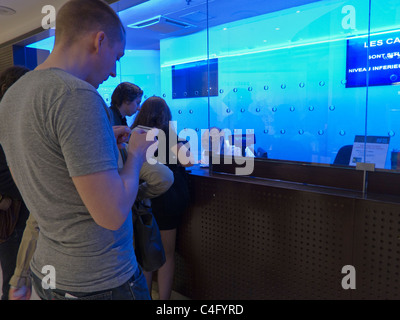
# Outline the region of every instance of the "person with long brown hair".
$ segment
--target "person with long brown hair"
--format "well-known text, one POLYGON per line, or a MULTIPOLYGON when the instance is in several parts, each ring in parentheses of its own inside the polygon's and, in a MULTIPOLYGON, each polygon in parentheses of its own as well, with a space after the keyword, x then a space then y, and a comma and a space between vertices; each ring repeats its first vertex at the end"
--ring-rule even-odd
MULTIPOLYGON (((176 133, 171 126, 172 117, 171 112, 165 100, 160 97, 154 96, 149 98, 142 104, 141 108, 134 121, 132 129, 140 125, 158 129, 166 135, 165 144, 160 141, 157 157, 160 153, 165 152, 162 158, 166 159, 166 164, 174 174, 174 181, 169 190, 160 196, 151 199, 151 203, 152 211, 159 227, 162 240, 166 256, 166 262, 157 272, 158 291, 160 300, 168 300, 171 296, 175 265, 175 251, 176 233, 183 214, 189 204, 189 192, 185 167, 193 166, 194 162, 189 150, 189 143, 186 141, 179 141, 176 133), (185 154, 185 160, 177 155, 185 154), (172 141, 177 141, 174 143, 169 143, 172 141)), ((148 286, 151 292, 153 272, 144 272, 146 277, 148 286)))

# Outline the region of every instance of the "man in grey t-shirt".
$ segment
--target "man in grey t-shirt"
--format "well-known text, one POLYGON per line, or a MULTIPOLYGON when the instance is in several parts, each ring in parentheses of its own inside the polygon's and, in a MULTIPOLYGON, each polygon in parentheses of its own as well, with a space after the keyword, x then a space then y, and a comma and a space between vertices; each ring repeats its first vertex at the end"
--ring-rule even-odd
POLYGON ((118 153, 117 142, 125 140, 130 132, 128 128, 112 128, 109 121, 105 103, 96 90, 100 84, 110 76, 116 77, 116 62, 124 55, 125 43, 125 31, 116 13, 103 0, 71 0, 58 11, 55 46, 48 59, 10 88, 0 104, 0 142, 3 147, 14 179, 31 213, 37 221, 40 231, 36 249, 31 265, 35 288, 41 298, 46 299, 84 298, 89 299, 150 299, 146 284, 135 257, 132 242, 131 208, 138 191, 139 171, 144 162, 147 148, 154 142, 146 140, 146 133, 133 132, 129 142, 128 158, 122 170, 118 171, 118 153))

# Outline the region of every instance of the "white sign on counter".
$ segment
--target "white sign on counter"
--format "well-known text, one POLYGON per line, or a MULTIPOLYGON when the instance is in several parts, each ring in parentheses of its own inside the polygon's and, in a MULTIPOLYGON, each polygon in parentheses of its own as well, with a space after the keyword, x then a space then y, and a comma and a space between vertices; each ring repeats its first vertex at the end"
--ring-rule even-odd
POLYGON ((380 136, 367 136, 365 142, 365 136, 357 135, 355 138, 349 165, 352 166, 356 166, 356 162, 374 163, 376 168, 384 168, 388 151, 390 137, 380 136), (363 159, 365 155, 365 160, 363 159))

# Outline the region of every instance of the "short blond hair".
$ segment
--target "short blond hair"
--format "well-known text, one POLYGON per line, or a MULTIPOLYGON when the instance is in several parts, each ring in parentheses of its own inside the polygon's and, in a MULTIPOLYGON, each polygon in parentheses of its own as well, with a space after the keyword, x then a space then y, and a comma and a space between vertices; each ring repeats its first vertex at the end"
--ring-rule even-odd
POLYGON ((109 38, 112 44, 116 41, 121 41, 125 36, 125 29, 119 17, 116 13, 107 3, 102 0, 70 0, 60 8, 56 18, 55 44, 61 43, 70 44, 89 32, 104 31, 109 38))

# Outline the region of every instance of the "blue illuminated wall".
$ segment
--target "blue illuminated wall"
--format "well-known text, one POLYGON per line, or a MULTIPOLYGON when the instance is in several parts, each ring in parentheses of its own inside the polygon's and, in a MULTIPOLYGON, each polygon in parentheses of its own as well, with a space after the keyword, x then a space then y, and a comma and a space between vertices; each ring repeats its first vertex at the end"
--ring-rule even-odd
MULTIPOLYGON (((389 151, 400 148, 400 89, 398 85, 346 87, 347 40, 358 41, 370 33, 372 40, 389 31, 400 36, 399 10, 397 1, 362 0, 344 1, 327 0, 232 22, 210 28, 187 36, 163 39, 160 43, 160 50, 143 50, 127 51, 118 66, 118 78, 107 80, 98 90, 108 104, 110 103, 111 95, 116 86, 123 81, 130 81, 140 86, 144 91, 144 99, 153 95, 163 96, 171 108, 173 120, 177 121, 178 132, 192 129, 200 142, 201 130, 214 126, 234 130, 254 129, 256 136, 256 149, 261 148, 268 153, 268 158, 331 164, 341 146, 353 144, 355 135, 390 136, 389 151), (218 96, 172 99, 172 67, 207 59, 218 59, 218 96), (347 14, 353 10, 355 19, 354 26, 347 26, 347 14)), ((386 168, 390 168, 390 152, 386 162, 386 168)), ((364 60, 367 64, 367 52, 364 60)))
MULTIPOLYGON (((161 40, 161 90, 165 93, 180 128, 206 128, 209 117, 211 126, 233 129, 254 129, 257 137, 256 149, 260 147, 267 151, 269 158, 324 163, 332 163, 340 147, 353 143, 355 135, 392 135, 389 150, 400 145, 399 136, 400 115, 399 110, 400 97, 392 92, 399 90, 397 86, 383 86, 367 88, 346 88, 346 64, 347 38, 368 34, 369 1, 327 1, 285 11, 243 20, 211 28, 209 32, 209 58, 219 58, 219 96, 210 98, 210 106, 208 114, 208 100, 203 98, 177 100, 171 100, 171 65, 204 59, 207 55, 207 40, 206 31, 185 37, 161 40), (344 29, 342 7, 351 4, 357 11, 357 29, 344 29)), ((388 20, 378 14, 379 5, 376 1, 372 8, 378 16, 371 20, 371 33, 396 29, 396 24, 388 24, 388 20)), ((390 154, 387 158, 387 165, 390 169, 390 154)))

